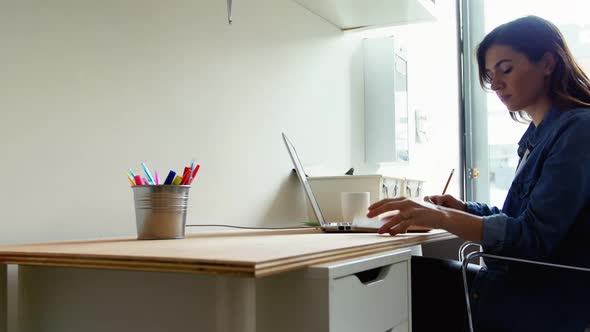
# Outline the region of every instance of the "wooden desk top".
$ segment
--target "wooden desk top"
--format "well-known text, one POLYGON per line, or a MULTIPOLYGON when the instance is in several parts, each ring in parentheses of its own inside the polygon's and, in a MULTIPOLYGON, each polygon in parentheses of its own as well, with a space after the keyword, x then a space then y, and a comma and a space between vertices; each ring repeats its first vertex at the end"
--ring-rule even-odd
POLYGON ((429 242, 454 238, 455 236, 445 231, 435 230, 425 233, 406 234, 393 237, 367 233, 327 233, 313 229, 294 230, 236 231, 192 233, 182 240, 146 240, 140 241, 133 238, 119 238, 0 246, 0 263, 9 264, 132 270, 238 275, 253 277, 262 277, 311 266, 316 264, 345 259, 402 248, 429 242))

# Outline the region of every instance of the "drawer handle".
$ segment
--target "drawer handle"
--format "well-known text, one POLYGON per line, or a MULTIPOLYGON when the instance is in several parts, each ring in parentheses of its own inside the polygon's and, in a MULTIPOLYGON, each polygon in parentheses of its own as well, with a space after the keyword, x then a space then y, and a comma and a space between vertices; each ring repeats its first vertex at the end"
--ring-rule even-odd
POLYGON ((383 266, 359 272, 354 274, 359 280, 359 281, 365 285, 373 284, 382 280, 387 276, 390 266, 383 266))

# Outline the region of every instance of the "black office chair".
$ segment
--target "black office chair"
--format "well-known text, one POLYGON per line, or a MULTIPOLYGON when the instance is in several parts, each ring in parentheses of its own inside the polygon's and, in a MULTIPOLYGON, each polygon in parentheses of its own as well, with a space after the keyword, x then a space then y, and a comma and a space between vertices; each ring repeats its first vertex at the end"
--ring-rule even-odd
MULTIPOLYGON (((487 258, 491 259, 515 262, 538 265, 543 266, 573 270, 586 272, 590 272, 590 268, 584 268, 580 267, 557 264, 535 261, 503 256, 488 254, 484 253, 481 249, 481 247, 478 243, 467 241, 460 246, 459 253, 459 259, 462 263, 462 273, 464 289, 464 293, 466 301, 469 328, 471 332, 474 332, 474 328, 467 279, 467 266, 470 260, 476 258, 487 258), (473 246, 478 246, 480 250, 471 252, 465 256, 466 249, 473 246)), ((585 330, 585 332, 590 332, 590 325, 585 330)))

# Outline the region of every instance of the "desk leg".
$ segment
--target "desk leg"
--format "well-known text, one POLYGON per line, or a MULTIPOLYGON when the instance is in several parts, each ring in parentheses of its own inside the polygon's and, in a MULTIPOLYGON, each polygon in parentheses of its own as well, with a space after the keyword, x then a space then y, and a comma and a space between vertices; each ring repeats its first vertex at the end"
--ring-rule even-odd
POLYGON ((0 332, 12 332, 19 331, 16 319, 18 312, 18 289, 19 265, 14 265, 0 264, 0 332))
POLYGON ((252 332, 256 332, 256 282, 254 278, 228 277, 219 275, 216 279, 216 332, 229 332, 233 331, 252 332))
POLYGON ((0 264, 0 332, 8 332, 8 314, 7 312, 8 304, 7 281, 8 283, 7 270, 7 264, 0 264))
POLYGON ((413 256, 423 256, 422 245, 418 244, 420 245, 415 245, 410 247, 412 257, 413 256))

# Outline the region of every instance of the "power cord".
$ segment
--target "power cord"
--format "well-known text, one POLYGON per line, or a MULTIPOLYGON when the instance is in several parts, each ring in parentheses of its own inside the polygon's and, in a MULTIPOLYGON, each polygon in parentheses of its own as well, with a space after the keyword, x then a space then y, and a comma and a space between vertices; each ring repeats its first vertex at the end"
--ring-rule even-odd
POLYGON ((268 230, 278 230, 299 229, 312 229, 316 227, 308 226, 304 226, 282 227, 259 227, 237 226, 233 225, 217 224, 189 224, 185 226, 188 227, 225 227, 243 229, 247 229, 268 230))

